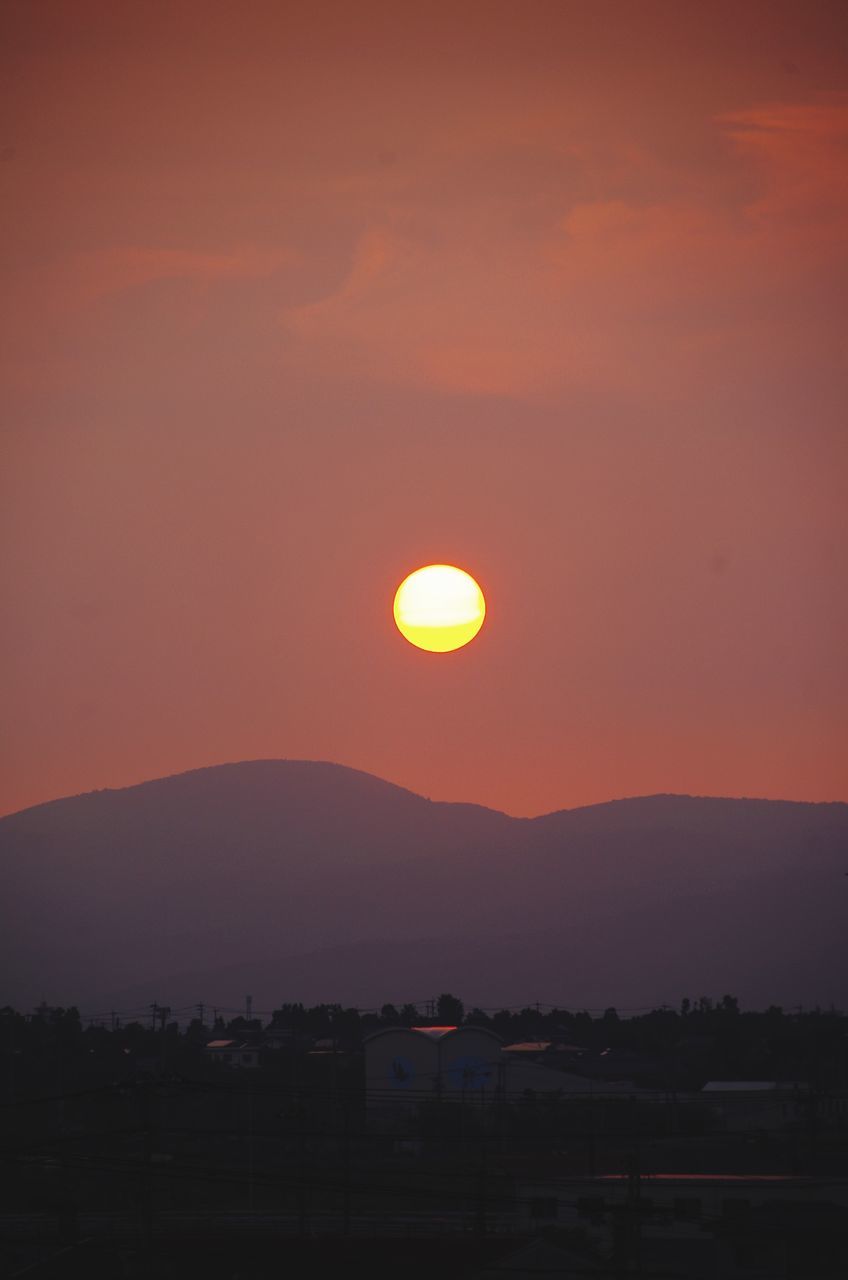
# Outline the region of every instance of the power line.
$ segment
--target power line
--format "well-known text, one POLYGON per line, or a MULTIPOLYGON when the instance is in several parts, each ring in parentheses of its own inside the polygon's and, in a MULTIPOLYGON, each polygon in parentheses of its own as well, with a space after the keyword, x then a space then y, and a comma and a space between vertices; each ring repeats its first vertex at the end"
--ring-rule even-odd
MULTIPOLYGON (((463 1002, 466 1012, 479 1011, 486 1014, 519 1013, 535 1014, 544 1017, 556 1012, 573 1019, 584 1014, 601 1014, 614 1007, 618 1014, 670 1013, 680 1016, 678 1010, 669 1006, 667 1002, 632 1006, 615 1005, 591 1006, 575 1002, 529 1001, 519 1004, 481 1005, 463 1002)), ((383 1005, 363 1006, 346 1005, 340 1002, 320 1002, 314 1005, 308 1005, 301 1001, 282 1002, 276 1008, 256 1009, 251 1006, 251 1017, 272 1017, 285 1007, 300 1006, 305 1013, 317 1013, 324 1010, 346 1014, 354 1013, 360 1016, 378 1016, 387 1003, 401 1008, 405 1005, 427 1009, 426 1017, 434 1017, 437 1002, 432 998, 409 1001, 386 1001, 383 1005)), ((151 1009, 164 1006, 147 1004, 123 1009, 92 1012, 78 1009, 81 1020, 106 1020, 116 1015, 122 1018, 148 1015, 151 1009)), ((197 1003, 176 1007, 166 1006, 169 1014, 184 1014, 213 1006, 216 1013, 227 1013, 237 1016, 245 1016, 245 1006, 231 1006, 209 1002, 197 1003)), ((78 1006, 61 1006, 66 1011, 78 1006)), ((692 1012, 697 1015, 698 1011, 696 1007, 692 1012)))

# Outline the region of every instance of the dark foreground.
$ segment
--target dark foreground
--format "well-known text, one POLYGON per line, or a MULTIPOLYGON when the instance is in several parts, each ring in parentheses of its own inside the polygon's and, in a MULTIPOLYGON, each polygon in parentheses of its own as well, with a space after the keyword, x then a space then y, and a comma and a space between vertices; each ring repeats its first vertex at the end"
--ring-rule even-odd
POLYGON ((0 1271, 4 1276, 250 1280, 299 1275, 439 1276, 667 1277, 672 1280, 843 1280, 848 1271, 848 1102, 845 1021, 840 1015, 744 1015, 728 1000, 718 1007, 619 1022, 615 1017, 572 1019, 568 1041, 508 1042, 521 1035, 556 1034, 556 1023, 531 1009, 500 1025, 498 1085, 487 1090, 436 1081, 418 1095, 366 1087, 370 1045, 384 1043, 398 1015, 389 1009, 377 1038, 355 1033, 353 1012, 325 1007, 310 1029, 309 1012, 290 1007, 269 1028, 242 1018, 205 1033, 202 1023, 184 1030, 152 1016, 150 1027, 84 1027, 72 1011, 48 1010, 28 1019, 0 1011, 8 1069, 4 1099, 0 1271), (706 1075, 742 1076, 746 1061, 794 1073, 793 1081, 739 1081, 728 1091, 704 1089, 706 1075), (238 1037, 238 1053, 211 1048, 212 1035, 238 1037))

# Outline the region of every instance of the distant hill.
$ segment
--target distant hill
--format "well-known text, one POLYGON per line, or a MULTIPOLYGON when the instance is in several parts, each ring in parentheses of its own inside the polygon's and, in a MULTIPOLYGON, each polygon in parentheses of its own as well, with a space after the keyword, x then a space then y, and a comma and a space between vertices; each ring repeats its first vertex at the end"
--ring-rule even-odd
POLYGON ((142 1006, 156 999, 176 1007, 200 1000, 239 1007, 248 991, 259 1009, 290 1000, 335 1000, 362 1005, 423 999, 448 989, 480 1006, 549 1000, 570 1007, 636 1007, 731 991, 749 1006, 848 1003, 848 805, 663 796, 624 800, 519 820, 478 806, 432 802, 365 773, 328 763, 258 760, 204 769, 135 786, 58 800, 0 819, 0 889, 3 905, 0 1000, 25 1009, 40 1001, 82 1004, 85 1009, 142 1006))

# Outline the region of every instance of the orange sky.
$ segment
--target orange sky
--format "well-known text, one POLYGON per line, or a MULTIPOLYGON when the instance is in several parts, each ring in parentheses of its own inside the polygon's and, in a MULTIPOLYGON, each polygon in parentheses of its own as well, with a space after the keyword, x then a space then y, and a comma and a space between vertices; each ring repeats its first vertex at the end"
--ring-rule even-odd
POLYGON ((71 793, 242 758, 327 758, 374 772, 434 798, 475 800, 519 815, 658 790, 811 799, 848 799, 846 248, 848 241, 848 12, 842 3, 569 3, 144 3, 7 0, 2 9, 4 236, 2 562, 2 812, 71 793), (479 640, 453 655, 426 655, 401 641, 391 619, 393 592, 405 573, 434 560, 466 566, 486 590, 489 613, 479 640))

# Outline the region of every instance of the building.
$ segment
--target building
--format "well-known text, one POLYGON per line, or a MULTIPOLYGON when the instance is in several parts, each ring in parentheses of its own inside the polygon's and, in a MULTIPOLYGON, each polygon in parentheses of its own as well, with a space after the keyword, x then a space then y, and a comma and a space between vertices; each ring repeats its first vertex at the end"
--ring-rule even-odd
POLYGON ((809 1112, 809 1086, 798 1082, 756 1081, 709 1081, 701 1090, 710 1103, 717 1126, 726 1129, 742 1129, 771 1130, 784 1128, 803 1119, 809 1112))
POLYGON ((253 1069, 259 1066, 259 1051, 258 1046, 229 1039, 219 1039, 211 1041, 206 1045, 205 1054, 212 1060, 229 1067, 253 1069))
POLYGON ((717 1125, 726 1129, 781 1130, 818 1124, 838 1128, 848 1124, 848 1097, 844 1090, 813 1091, 806 1082, 752 1081, 709 1081, 701 1092, 708 1096, 717 1125))
POLYGON ((370 1108, 401 1102, 412 1104, 437 1096, 489 1102, 495 1097, 512 1102, 533 1095, 593 1096, 654 1094, 625 1081, 600 1082, 562 1070, 564 1064, 546 1065, 553 1060, 542 1051, 535 1052, 537 1041, 528 1049, 512 1047, 508 1053, 497 1034, 478 1026, 392 1027, 376 1032, 365 1040, 366 1089, 370 1108))
POLYGON ((848 1244, 844 1226, 848 1212, 848 1185, 843 1179, 774 1175, 663 1174, 634 1178, 625 1174, 584 1177, 564 1177, 556 1161, 535 1156, 509 1162, 514 1188, 511 1225, 520 1231, 536 1231, 542 1226, 585 1229, 617 1272, 686 1276, 690 1280, 746 1280, 752 1276, 845 1276, 848 1244))
POLYGON ((372 1107, 402 1103, 409 1105, 439 1096, 485 1100, 502 1088, 503 1059, 501 1038, 484 1028, 473 1026, 433 1026, 427 1027, 392 1027, 377 1032, 367 1038, 364 1044, 368 1106, 372 1107))

